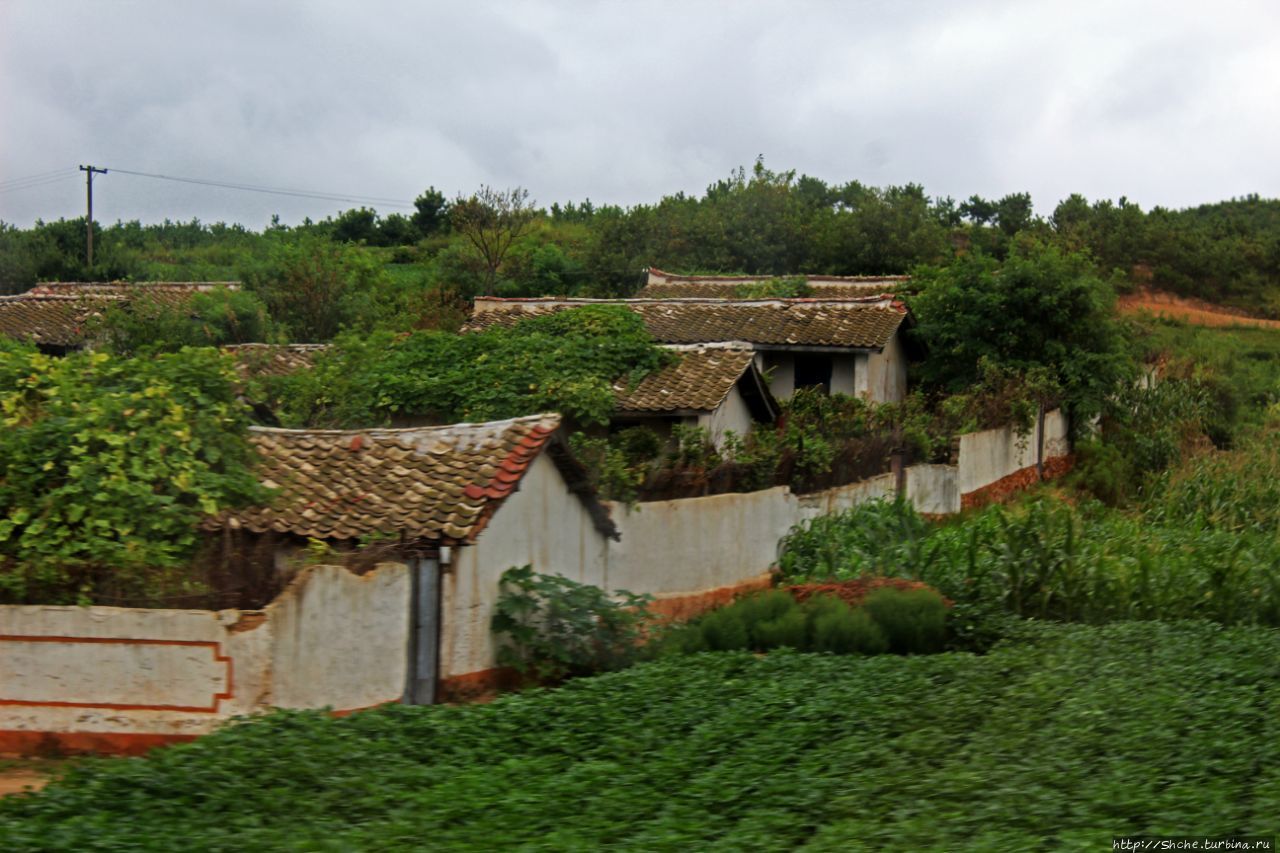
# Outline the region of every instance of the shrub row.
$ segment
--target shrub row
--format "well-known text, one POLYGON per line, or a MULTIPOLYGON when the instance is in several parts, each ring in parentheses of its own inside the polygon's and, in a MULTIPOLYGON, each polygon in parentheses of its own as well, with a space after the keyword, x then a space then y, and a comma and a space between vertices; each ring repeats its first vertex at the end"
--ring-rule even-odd
POLYGON ((728 651, 745 650, 764 652, 783 647, 806 652, 873 655, 891 651, 899 654, 939 652, 945 639, 946 605, 940 594, 927 588, 907 589, 884 587, 869 593, 861 607, 852 607, 835 595, 811 595, 801 602, 784 589, 750 595, 673 630, 654 644, 657 654, 684 654, 705 651, 728 651))

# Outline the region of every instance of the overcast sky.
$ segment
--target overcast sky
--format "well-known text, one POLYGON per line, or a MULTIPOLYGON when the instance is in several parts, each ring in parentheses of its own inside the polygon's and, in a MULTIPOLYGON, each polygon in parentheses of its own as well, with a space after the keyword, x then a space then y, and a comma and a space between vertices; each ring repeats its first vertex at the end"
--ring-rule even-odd
MULTIPOLYGON (((874 185, 920 182, 931 196, 990 197, 1029 190, 1042 214, 1071 192, 1179 207, 1251 193, 1280 197, 1280 2, 1129 2, 1122 0, 947 2, 636 2, 275 2, 271 0, 0 0, 0 220, 21 225, 84 214, 84 182, 78 164, 244 184, 410 201, 430 184, 451 196, 487 185, 527 187, 539 204, 578 199, 634 205, 681 190, 694 193, 762 154, 770 168, 874 185)), ((352 203, 257 194, 115 173, 95 179, 95 219, 238 221, 259 229, 276 213, 286 222, 331 215, 352 203)))

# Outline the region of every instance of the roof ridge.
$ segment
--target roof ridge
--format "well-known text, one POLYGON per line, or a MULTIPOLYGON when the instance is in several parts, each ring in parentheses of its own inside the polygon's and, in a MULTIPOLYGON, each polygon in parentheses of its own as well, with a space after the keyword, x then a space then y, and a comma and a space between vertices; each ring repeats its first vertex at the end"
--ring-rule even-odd
POLYGON ((484 422, 462 422, 450 424, 417 426, 413 427, 372 427, 352 429, 292 428, 257 426, 249 426, 249 432, 254 434, 285 436, 328 436, 385 435, 390 437, 447 432, 457 430, 499 429, 520 424, 546 424, 553 421, 557 427, 562 419, 559 413, 542 413, 484 422))

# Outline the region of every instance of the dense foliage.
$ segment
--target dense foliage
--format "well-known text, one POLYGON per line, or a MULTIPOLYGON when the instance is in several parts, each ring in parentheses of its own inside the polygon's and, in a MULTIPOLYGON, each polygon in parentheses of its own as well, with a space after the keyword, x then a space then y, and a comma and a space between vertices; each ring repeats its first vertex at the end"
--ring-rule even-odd
POLYGON ((911 657, 725 653, 680 657, 483 705, 431 708, 396 706, 335 720, 322 712, 280 712, 144 758, 82 764, 39 794, 0 800, 0 845, 8 851, 154 849, 503 849, 523 846, 553 849, 936 849, 951 850, 1106 849, 1117 834, 1273 834, 1280 805, 1280 686, 1275 677, 1280 634, 1270 629, 1147 623, 1107 626, 1032 626, 988 655, 950 654, 911 657))
MULTIPOLYGON (((916 184, 875 188, 853 181, 834 183, 788 171, 772 171, 759 162, 711 184, 701 196, 679 193, 628 208, 582 201, 529 210, 522 190, 485 190, 450 202, 434 188, 420 194, 415 214, 381 216, 369 209, 348 210, 323 221, 288 227, 274 221, 259 233, 239 225, 164 222, 145 226, 135 221, 95 227, 95 266, 84 266, 84 219, 61 220, 23 229, 0 225, 0 293, 22 291, 38 280, 226 280, 270 258, 280 244, 316 240, 334 244, 343 254, 369 252, 390 263, 393 278, 413 279, 416 288, 457 293, 628 295, 641 285, 646 265, 682 272, 874 274, 906 273, 919 264, 939 265, 976 251, 1002 260, 1015 245, 1030 239, 1090 254, 1108 275, 1117 270, 1124 283, 1156 287, 1280 316, 1280 201, 1251 196, 1185 210, 1143 209, 1126 199, 1089 201, 1076 194, 1060 202, 1046 219, 1036 215, 1029 195, 1017 192, 999 199, 930 197, 916 184), (516 212, 514 226, 474 241, 488 225, 516 212), (455 208, 459 224, 477 224, 481 231, 452 228, 455 208)), ((309 307, 298 303, 299 316, 272 314, 285 328, 297 325, 309 307)), ((369 282, 376 291, 389 282, 369 282)))
POLYGON ((1062 394, 1082 416, 1098 412, 1121 379, 1126 378, 1130 360, 1114 316, 1114 291, 1096 276, 1089 258, 1078 254, 1065 254, 1053 247, 1016 248, 1003 263, 977 253, 959 259, 943 269, 920 269, 913 284, 920 290, 911 303, 919 324, 915 334, 928 346, 929 357, 919 366, 924 382, 952 393, 964 391, 979 380, 984 362, 1000 369, 1022 372, 1042 371, 1040 394, 1049 397, 1062 394))
MULTIPOLYGON (((1215 527, 1192 506, 1198 503, 1184 481, 1179 498, 1172 498, 1159 514, 1132 515, 1094 505, 1075 506, 1046 497, 1011 507, 993 507, 950 524, 931 525, 905 504, 871 503, 840 514, 818 518, 794 530, 785 541, 781 565, 786 576, 808 580, 845 579, 870 574, 923 580, 956 601, 961 619, 970 614, 979 621, 1003 613, 1024 617, 1098 623, 1132 619, 1209 619, 1226 623, 1260 623, 1280 627, 1280 538, 1271 508, 1262 508, 1271 525, 1260 530, 1256 521, 1246 529, 1237 512, 1225 513, 1235 524, 1215 527)), ((1202 510, 1224 513, 1217 488, 1202 510)))
POLYGON ((117 590, 132 583, 136 595, 163 594, 165 580, 151 570, 181 565, 196 547, 198 518, 263 495, 249 467, 253 454, 245 439, 246 411, 235 395, 235 375, 229 361, 210 349, 190 349, 149 358, 126 359, 99 353, 50 358, 29 347, 0 342, 0 592, 5 602, 72 603, 93 600, 97 584, 106 583, 117 590))
POLYGON ((111 304, 99 315, 91 319, 87 336, 103 349, 118 355, 133 355, 176 350, 189 346, 194 347, 271 341, 276 336, 266 307, 252 292, 232 290, 220 287, 206 293, 197 293, 188 302, 176 304, 153 298, 140 287, 127 301, 111 304))
POLYGON ((842 654, 879 654, 891 651, 902 654, 917 654, 941 651, 945 637, 946 605, 940 594, 927 588, 901 589, 886 587, 872 591, 859 606, 852 606, 838 597, 824 594, 808 596, 802 601, 786 590, 772 590, 746 596, 673 629, 654 643, 652 654, 753 650, 760 653, 785 648, 797 651, 842 654))
POLYGON ((606 424, 615 407, 614 381, 636 381, 649 371, 665 364, 670 354, 655 345, 637 314, 615 306, 595 306, 529 318, 512 327, 461 335, 427 330, 397 336, 387 332, 370 335, 346 333, 318 360, 315 368, 279 380, 277 389, 284 418, 291 425, 357 427, 380 425, 404 416, 439 423, 483 421, 550 411, 560 412, 584 424, 606 424))
POLYGON ((501 578, 491 628, 498 642, 497 664, 513 668, 534 681, 553 682, 568 677, 624 668, 638 656, 643 624, 649 617, 645 608, 650 598, 622 590, 610 592, 557 575, 543 575, 528 565, 508 569, 501 578))

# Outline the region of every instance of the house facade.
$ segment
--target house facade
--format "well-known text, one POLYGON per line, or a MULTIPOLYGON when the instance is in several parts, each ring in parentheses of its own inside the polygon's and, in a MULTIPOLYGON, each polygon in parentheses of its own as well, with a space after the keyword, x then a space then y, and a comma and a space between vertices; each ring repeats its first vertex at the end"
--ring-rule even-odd
POLYGON ((911 321, 904 304, 890 297, 878 295, 859 299, 746 299, 700 298, 600 300, 557 298, 513 299, 493 297, 478 298, 464 331, 475 331, 496 326, 509 326, 527 317, 590 305, 620 305, 640 315, 652 337, 666 345, 685 345, 739 342, 753 349, 757 367, 768 379, 770 391, 776 399, 786 399, 801 387, 817 387, 827 392, 866 396, 872 402, 896 402, 906 395, 906 356, 899 333, 911 321))
POLYGON ((614 384, 618 407, 611 423, 614 430, 635 426, 649 427, 665 438, 676 424, 704 429, 717 449, 722 447, 729 433, 744 436, 757 424, 771 424, 776 420, 779 409, 750 346, 737 342, 722 344, 675 345, 664 347, 674 355, 671 364, 646 376, 633 387, 622 381, 614 384))

